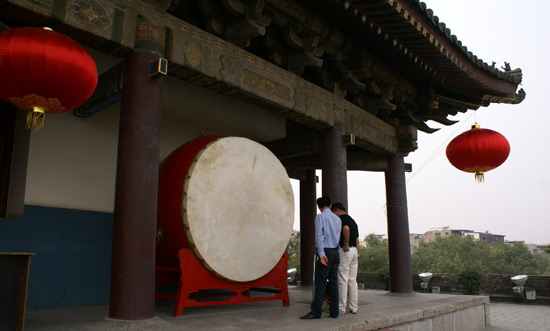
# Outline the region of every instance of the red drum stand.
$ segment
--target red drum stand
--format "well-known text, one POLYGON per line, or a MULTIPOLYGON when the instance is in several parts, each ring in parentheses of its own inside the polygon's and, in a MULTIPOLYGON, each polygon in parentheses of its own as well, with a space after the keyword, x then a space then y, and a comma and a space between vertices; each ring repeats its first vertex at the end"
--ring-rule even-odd
POLYGON ((214 276, 200 264, 190 249, 183 248, 178 251, 179 267, 162 266, 157 264, 155 285, 156 289, 155 300, 175 300, 173 316, 177 317, 182 315, 184 307, 221 305, 239 303, 281 299, 285 307, 290 306, 287 284, 286 283, 287 273, 288 253, 285 252, 281 259, 272 270, 260 278, 253 281, 238 283, 227 282, 214 276), (159 287, 165 285, 179 285, 176 295, 159 292, 159 287), (265 296, 255 296, 260 293, 265 296))

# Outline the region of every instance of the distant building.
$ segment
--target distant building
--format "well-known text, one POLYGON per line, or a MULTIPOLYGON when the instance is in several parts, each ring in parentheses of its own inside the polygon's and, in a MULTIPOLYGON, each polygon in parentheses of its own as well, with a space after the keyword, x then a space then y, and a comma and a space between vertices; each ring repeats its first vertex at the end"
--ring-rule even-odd
POLYGON ((452 234, 452 230, 447 225, 446 227, 438 228, 433 229, 426 232, 425 233, 425 241, 428 242, 434 241, 439 237, 446 237, 451 235, 452 234))
POLYGON ((504 241, 504 235, 493 234, 488 232, 469 232, 464 234, 467 236, 471 236, 476 240, 484 241, 489 244, 492 245, 499 243, 503 243, 504 241))
POLYGON ((512 245, 517 244, 525 245, 525 241, 510 241, 506 240, 504 243, 508 245, 512 245))
POLYGON ((526 244, 526 246, 531 253, 545 253, 546 251, 550 246, 548 245, 529 244, 526 244))
POLYGON ((439 237, 447 237, 451 235, 458 235, 464 237, 468 236, 473 238, 474 240, 478 240, 486 242, 491 245, 493 245, 497 243, 504 242, 504 235, 493 234, 488 232, 476 232, 472 230, 456 229, 452 229, 448 226, 443 227, 431 229, 423 234, 409 234, 410 242, 411 252, 423 242, 430 242, 434 241, 439 237))
POLYGON ((426 237, 425 234, 417 234, 411 233, 410 235, 409 233, 410 241, 410 249, 412 253, 415 248, 419 247, 420 243, 425 241, 426 237))

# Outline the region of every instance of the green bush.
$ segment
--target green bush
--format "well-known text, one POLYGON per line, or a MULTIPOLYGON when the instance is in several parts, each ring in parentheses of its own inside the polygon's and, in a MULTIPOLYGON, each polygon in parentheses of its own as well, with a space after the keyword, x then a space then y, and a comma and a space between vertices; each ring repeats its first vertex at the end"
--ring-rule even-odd
POLYGON ((390 290, 390 278, 389 269, 382 269, 376 272, 376 280, 377 280, 384 283, 385 289, 386 290, 390 290))
POLYGON ((479 290, 485 279, 483 274, 477 271, 473 270, 465 270, 460 273, 457 278, 457 283, 462 286, 466 289, 466 293, 469 294, 479 293, 479 290))

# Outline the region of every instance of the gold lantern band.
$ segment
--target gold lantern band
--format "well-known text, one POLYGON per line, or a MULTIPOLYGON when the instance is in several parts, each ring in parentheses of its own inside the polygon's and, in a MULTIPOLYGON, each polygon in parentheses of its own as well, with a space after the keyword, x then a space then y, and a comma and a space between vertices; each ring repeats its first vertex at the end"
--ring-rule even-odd
POLYGON ((27 113, 26 125, 27 129, 31 129, 33 126, 35 131, 39 130, 44 126, 45 118, 45 112, 43 108, 39 107, 33 107, 31 111, 30 109, 27 113))
POLYGON ((496 167, 490 166, 476 166, 474 167, 467 167, 463 169, 463 171, 473 173, 475 174, 475 178, 476 182, 480 183, 484 182, 484 172, 486 172, 495 168, 496 167))
POLYGON ((480 183, 484 182, 484 172, 482 171, 477 171, 475 174, 475 178, 476 182, 480 183))
POLYGON ((35 131, 39 130, 44 126, 45 116, 45 112, 63 112, 67 110, 61 105, 60 99, 54 98, 47 98, 34 94, 30 94, 23 97, 9 97, 10 102, 20 109, 27 110, 27 129, 34 127, 35 131))

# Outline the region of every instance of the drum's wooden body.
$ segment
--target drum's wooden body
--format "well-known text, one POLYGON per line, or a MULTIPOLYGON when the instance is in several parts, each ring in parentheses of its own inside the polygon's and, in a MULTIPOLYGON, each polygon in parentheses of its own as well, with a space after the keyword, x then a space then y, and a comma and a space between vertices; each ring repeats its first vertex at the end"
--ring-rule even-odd
POLYGON ((265 147, 249 139, 236 137, 205 136, 189 142, 177 149, 163 161, 160 168, 158 214, 158 225, 163 237, 157 247, 157 258, 161 265, 177 265, 179 248, 190 248, 203 266, 217 277, 230 282, 245 282, 257 279, 268 273, 279 261, 285 249, 292 231, 294 212, 294 197, 286 171, 277 158, 265 147))

